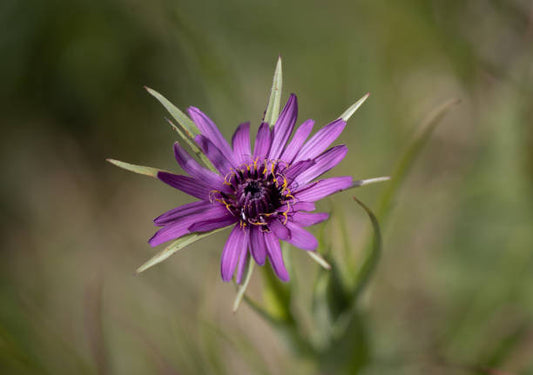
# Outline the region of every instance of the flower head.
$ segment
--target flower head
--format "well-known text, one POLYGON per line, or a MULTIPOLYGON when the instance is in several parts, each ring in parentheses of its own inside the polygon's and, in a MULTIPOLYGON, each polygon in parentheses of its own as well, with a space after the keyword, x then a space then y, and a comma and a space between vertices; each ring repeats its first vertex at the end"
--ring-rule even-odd
POLYGON ((341 118, 330 123, 308 138, 314 126, 314 120, 306 120, 295 130, 298 109, 296 96, 292 94, 273 127, 264 122, 260 125, 252 152, 249 123, 242 123, 233 134, 231 146, 224 138, 213 121, 198 109, 193 107, 189 108, 188 113, 200 132, 194 139, 197 145, 214 167, 216 172, 203 167, 177 143, 173 146, 176 159, 188 176, 159 171, 156 178, 200 200, 173 209, 156 218, 155 224, 162 227, 148 242, 154 246, 191 233, 210 231, 228 226, 234 226, 223 249, 221 260, 221 273, 223 281, 231 281, 236 271, 236 281, 240 283, 249 257, 262 266, 268 258, 276 275, 283 281, 289 280, 280 246, 280 240, 286 241, 299 248, 309 251, 315 251, 318 245, 316 238, 304 228, 328 219, 328 213, 315 213, 315 202, 323 198, 352 186, 352 178, 348 176, 317 179, 338 164, 346 155, 348 147, 341 145, 329 148, 344 129, 346 122, 341 118))

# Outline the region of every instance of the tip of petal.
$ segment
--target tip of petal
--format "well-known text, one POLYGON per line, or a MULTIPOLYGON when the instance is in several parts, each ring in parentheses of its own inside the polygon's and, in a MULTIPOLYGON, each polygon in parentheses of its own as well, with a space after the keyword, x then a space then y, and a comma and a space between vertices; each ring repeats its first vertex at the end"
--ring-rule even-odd
POLYGON ((152 247, 155 247, 159 245, 161 243, 156 243, 156 240, 157 232, 148 240, 148 244, 152 247))
POLYGON ((191 116, 191 112, 194 113, 202 113, 197 107, 193 106, 189 106, 187 109, 188 114, 191 116))

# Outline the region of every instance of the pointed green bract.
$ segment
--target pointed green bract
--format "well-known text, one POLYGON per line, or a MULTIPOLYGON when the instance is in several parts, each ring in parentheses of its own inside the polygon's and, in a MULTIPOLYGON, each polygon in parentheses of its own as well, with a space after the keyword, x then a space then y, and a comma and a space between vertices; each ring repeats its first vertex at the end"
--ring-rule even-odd
POLYGON ((175 106, 161 94, 151 88, 145 87, 145 89, 161 103, 167 110, 177 122, 181 127, 187 136, 192 139, 196 135, 201 134, 197 127, 191 119, 184 113, 180 109, 175 106))
POLYGON ((274 125, 278 118, 280 110, 281 99, 282 89, 282 64, 281 57, 279 57, 276 66, 271 90, 268 104, 266 109, 265 114, 263 121, 267 123, 272 127, 274 125))
POLYGON ((238 286, 238 290, 233 306, 233 310, 234 314, 237 311, 244 296, 252 275, 253 273, 255 263, 252 257, 250 255, 248 258, 248 263, 246 269, 245 277, 244 282, 240 285, 238 286))
POLYGON ((113 159, 105 159, 110 163, 118 167, 135 173, 157 178, 157 173, 165 170, 144 166, 128 163, 113 159))
POLYGON ((351 117, 359 108, 366 100, 370 95, 370 93, 368 93, 365 95, 346 110, 344 113, 339 116, 339 119, 343 119, 346 123, 351 117))
POLYGON ((358 180, 354 181, 351 188, 358 187, 375 183, 384 182, 390 180, 390 177, 388 176, 381 176, 383 177, 379 177, 367 179, 358 180))
POLYGON ((201 239, 209 236, 227 228, 220 228, 209 232, 197 233, 193 233, 186 235, 171 243, 170 245, 143 264, 136 270, 137 273, 141 273, 159 263, 165 260, 178 251, 195 242, 201 239))
POLYGON ((310 251, 306 251, 307 254, 316 262, 322 267, 327 270, 329 270, 331 269, 331 265, 319 254, 316 252, 310 251))
POLYGON ((186 136, 180 128, 174 124, 171 120, 167 118, 166 120, 176 132, 185 142, 191 149, 198 158, 202 161, 204 165, 212 171, 218 173, 216 169, 211 162, 207 157, 199 148, 195 142, 190 138, 186 136))

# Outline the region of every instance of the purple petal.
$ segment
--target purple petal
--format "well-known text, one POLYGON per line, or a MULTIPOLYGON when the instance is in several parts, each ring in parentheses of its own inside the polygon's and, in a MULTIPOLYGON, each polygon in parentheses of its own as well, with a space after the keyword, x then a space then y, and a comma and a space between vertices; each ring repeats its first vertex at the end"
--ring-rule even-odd
POLYGON ((291 234, 289 239, 286 241, 297 247, 305 250, 314 251, 318 246, 318 242, 316 238, 309 232, 298 225, 293 223, 289 221, 287 224, 291 234))
POLYGON ((298 200, 308 202, 312 202, 317 201, 327 196, 345 189, 349 188, 352 184, 352 177, 348 176, 342 177, 334 177, 317 181, 304 187, 300 190, 294 193, 294 195, 298 200))
POLYGON ((226 282, 231 280, 233 276, 238 260, 243 248, 246 248, 245 243, 246 234, 244 229, 241 229, 239 225, 235 225, 227 240, 222 253, 221 260, 221 270, 222 280, 226 282))
POLYGON ((179 175, 167 172, 158 172, 157 177, 159 179, 165 183, 194 197, 205 200, 209 198, 209 193, 214 187, 207 185, 204 181, 191 177, 179 175))
POLYGON ((199 220, 200 220, 206 217, 210 217, 220 215, 226 207, 219 205, 212 205, 210 208, 200 213, 187 215, 177 219, 165 226, 155 233, 149 241, 148 241, 151 246, 156 246, 160 244, 180 237, 186 234, 190 233, 189 227, 199 220))
POLYGON ((247 262, 249 255, 248 251, 249 245, 250 236, 250 232, 249 228, 244 230, 245 234, 245 238, 244 241, 239 257, 239 262, 237 266, 237 274, 236 281, 239 285, 241 283, 243 274, 246 267, 247 262))
POLYGON ((159 226, 165 225, 177 219, 188 215, 195 214, 202 212, 211 207, 213 205, 207 201, 196 201, 191 203, 190 203, 177 207, 166 212, 154 219, 154 223, 159 226))
POLYGON ((266 258, 266 247, 263 233, 260 228, 256 226, 252 226, 250 229, 250 246, 252 255, 256 263, 262 266, 265 262, 266 258))
POLYGON ((314 211, 316 208, 314 203, 308 202, 297 202, 291 206, 292 212, 305 211, 314 211))
POLYGON ((225 138, 223 137, 218 128, 213 121, 196 107, 189 107, 188 112, 190 116, 194 122, 198 127, 203 135, 207 137, 226 157, 228 160, 233 161, 233 154, 229 145, 225 138))
POLYGON ((216 169, 224 176, 232 167, 232 163, 227 158, 209 139, 202 135, 198 135, 194 138, 202 151, 206 156, 213 164, 216 169))
POLYGON ((291 141, 286 148, 281 157, 281 159, 289 163, 291 163, 296 155, 300 150, 303 144, 311 132, 315 123, 314 120, 309 119, 300 125, 296 131, 291 141))
POLYGON ((205 232, 217 229, 222 228, 235 223, 238 219, 229 213, 226 208, 222 206, 226 212, 222 212, 208 216, 204 216, 188 227, 189 232, 205 232))
POLYGON ((266 158, 270 148, 271 142, 271 135, 268 123, 262 123, 259 128, 257 134, 255 142, 254 151, 254 158, 258 158, 262 159, 266 158))
POLYGON ((272 144, 269 155, 269 159, 278 159, 282 152, 293 130, 297 118, 298 110, 297 99, 295 95, 291 94, 284 108, 280 114, 273 128, 272 144))
POLYGON ((344 145, 340 145, 332 148, 322 154, 315 159, 315 163, 306 170, 297 175, 293 183, 299 186, 303 185, 309 182, 315 178, 319 176, 328 171, 340 163, 344 158, 348 152, 348 148, 344 145))
POLYGON ((319 155, 331 145, 331 143, 335 141, 342 132, 346 125, 346 122, 341 119, 337 119, 324 127, 315 134, 309 141, 304 144, 294 161, 309 159, 314 158, 319 155))
POLYGON ((251 157, 250 132, 250 124, 251 123, 247 122, 239 125, 232 138, 232 143, 234 158, 237 164, 241 164, 247 160, 251 157))
POLYGON ((308 169, 313 165, 315 164, 315 160, 302 160, 293 164, 283 172, 283 174, 286 178, 288 181, 289 185, 291 185, 295 178, 301 174, 304 171, 308 169))
POLYGON ((274 233, 264 233, 264 237, 267 251, 269 259, 275 273, 279 279, 285 282, 289 281, 289 275, 284 264, 283 258, 278 238, 276 236, 274 233))
POLYGON ((190 175, 204 181, 208 184, 214 186, 222 185, 223 181, 221 176, 211 171, 204 168, 194 159, 176 142, 174 145, 174 149, 175 157, 179 165, 190 175))
POLYGON ((304 227, 311 226, 317 224, 326 220, 330 217, 328 213, 319 213, 299 212, 295 212, 290 220, 299 226, 304 227))
POLYGON ((273 220, 273 221, 269 223, 269 229, 271 229, 274 234, 280 239, 284 240, 288 240, 290 236, 290 233, 287 227, 284 225, 278 220, 273 220))

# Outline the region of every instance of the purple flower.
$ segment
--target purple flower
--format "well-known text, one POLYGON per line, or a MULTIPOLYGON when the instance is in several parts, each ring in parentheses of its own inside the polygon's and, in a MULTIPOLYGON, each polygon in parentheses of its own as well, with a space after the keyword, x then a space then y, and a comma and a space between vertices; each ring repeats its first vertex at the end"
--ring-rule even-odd
POLYGON ((348 147, 341 145, 328 148, 337 138, 347 123, 341 119, 331 122, 308 139, 314 124, 314 120, 307 120, 298 127, 289 141, 295 127, 298 109, 296 96, 292 94, 272 129, 265 121, 259 126, 253 151, 250 142, 250 123, 242 123, 233 134, 231 147, 223 137, 214 122, 198 109, 193 107, 189 108, 188 113, 200 131, 194 140, 219 173, 201 167, 177 142, 174 146, 176 160, 189 176, 178 175, 167 172, 158 172, 157 177, 163 182, 200 200, 173 209, 156 218, 154 223, 162 228, 148 241, 153 247, 193 232, 205 232, 232 225, 232 230, 222 252, 221 263, 221 273, 223 281, 230 281, 236 271, 236 281, 240 284, 249 256, 262 266, 268 258, 277 276, 284 281, 289 281, 289 276, 284 263, 279 241, 284 240, 295 246, 308 251, 315 251, 318 245, 316 238, 304 228, 322 222, 328 218, 328 213, 314 213, 316 201, 352 186, 352 178, 348 176, 315 180, 337 165, 346 155, 348 147))

